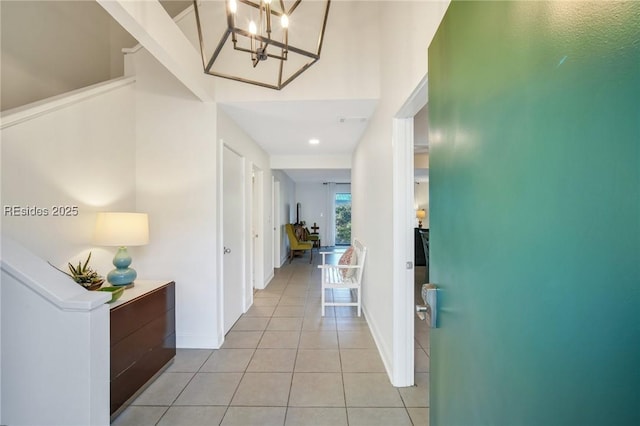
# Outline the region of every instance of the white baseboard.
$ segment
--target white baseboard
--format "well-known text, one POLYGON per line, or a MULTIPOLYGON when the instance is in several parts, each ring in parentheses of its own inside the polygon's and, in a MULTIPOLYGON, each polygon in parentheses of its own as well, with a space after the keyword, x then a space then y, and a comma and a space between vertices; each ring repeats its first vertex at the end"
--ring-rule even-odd
POLYGON ((222 344, 224 339, 220 336, 203 335, 187 334, 176 334, 176 347, 186 349, 219 349, 222 344))
POLYGON ((262 288, 263 289, 265 289, 274 278, 275 276, 273 272, 272 272, 269 277, 267 277, 262 288))
POLYGON ((393 368, 392 353, 384 343, 384 340, 379 332, 379 328, 374 321, 372 316, 369 315, 366 307, 363 303, 362 309, 375 343, 380 355, 387 374, 391 382, 393 383, 393 368))
POLYGON ((272 272, 267 279, 264 284, 264 287, 262 288, 267 288, 268 285, 272 283, 270 282, 276 277, 274 273, 272 272))

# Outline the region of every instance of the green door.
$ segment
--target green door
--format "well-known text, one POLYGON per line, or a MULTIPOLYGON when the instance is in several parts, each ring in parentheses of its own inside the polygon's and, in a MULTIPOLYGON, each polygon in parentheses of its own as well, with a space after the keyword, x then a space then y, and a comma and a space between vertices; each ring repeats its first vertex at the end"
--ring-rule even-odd
POLYGON ((429 50, 430 206, 431 282, 440 286, 440 326, 431 333, 430 421, 432 426, 481 425, 576 425, 639 425, 640 417, 640 2, 452 2, 429 50))

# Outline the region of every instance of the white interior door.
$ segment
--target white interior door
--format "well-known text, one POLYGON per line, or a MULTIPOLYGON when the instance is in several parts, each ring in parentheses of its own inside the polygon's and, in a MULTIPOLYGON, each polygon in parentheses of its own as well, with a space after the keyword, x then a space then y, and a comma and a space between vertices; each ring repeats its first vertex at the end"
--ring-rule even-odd
MULTIPOLYGON (((265 216, 264 211, 263 171, 254 166, 253 170, 252 193, 252 235, 253 253, 252 258, 253 272, 252 276, 253 280, 252 288, 260 289, 264 289, 264 245, 265 235, 263 235, 264 223, 265 216)), ((249 305, 251 304, 252 292, 248 296, 249 305)))
POLYGON ((273 211, 273 240, 274 244, 273 251, 273 262, 274 268, 279 268, 281 265, 281 227, 280 186, 280 182, 273 180, 272 183, 273 211))
POLYGON ((243 313, 245 280, 244 275, 244 246, 243 242, 244 226, 244 159, 225 146, 223 150, 223 238, 224 244, 223 267, 223 299, 224 333, 226 334, 243 313))

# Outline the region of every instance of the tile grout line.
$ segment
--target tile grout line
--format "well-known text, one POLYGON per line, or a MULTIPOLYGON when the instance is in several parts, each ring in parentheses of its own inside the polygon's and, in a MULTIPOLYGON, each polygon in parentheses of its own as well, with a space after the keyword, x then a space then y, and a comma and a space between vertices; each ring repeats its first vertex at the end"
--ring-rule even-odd
MULTIPOLYGON (((284 408, 284 424, 289 420, 293 420, 294 411, 289 410, 292 399, 293 386, 296 369, 300 363, 300 352, 304 351, 302 337, 302 332, 314 332, 319 333, 333 331, 337 341, 337 351, 339 364, 340 374, 342 381, 344 404, 344 411, 340 410, 345 413, 347 425, 357 420, 357 416, 350 420, 346 394, 346 388, 345 375, 353 374, 354 372, 349 373, 345 372, 345 367, 343 353, 342 351, 355 350, 363 351, 372 349, 368 347, 361 347, 357 344, 352 348, 354 342, 350 343, 352 338, 358 338, 362 331, 362 325, 358 323, 349 323, 349 318, 353 319, 349 312, 333 312, 332 316, 325 317, 334 321, 330 326, 324 324, 321 316, 318 324, 316 315, 312 314, 314 305, 317 301, 315 285, 316 278, 311 270, 307 274, 302 267, 293 269, 286 277, 286 283, 282 285, 284 277, 278 276, 278 290, 265 296, 277 296, 277 301, 270 314, 263 317, 268 319, 264 325, 263 330, 254 330, 260 332, 259 337, 252 348, 246 348, 252 350, 251 354, 243 371, 238 371, 240 373, 240 378, 227 404, 219 406, 206 404, 196 406, 209 407, 219 407, 222 416, 220 422, 221 424, 229 414, 233 399, 237 396, 242 382, 250 372, 249 370, 251 363, 257 359, 257 350, 266 337, 266 332, 288 331, 290 330, 268 330, 269 326, 280 317, 283 321, 282 323, 285 328, 295 328, 298 338, 295 348, 295 356, 291 370, 291 379, 289 383, 288 395, 286 401, 286 406, 276 405, 263 405, 245 404, 237 405, 236 407, 284 408), (276 316, 276 311, 284 307, 291 307, 291 311, 295 312, 295 316, 276 316), (303 299, 301 309, 293 309, 295 307, 299 307, 299 300, 294 299, 303 299), (341 332, 346 333, 345 342, 342 342, 341 336, 341 332), (305 325, 312 325, 308 330, 305 330, 305 325), (292 305, 284 305, 281 303, 295 303, 292 305), (292 321, 298 317, 302 321, 292 321), (300 310, 302 311, 302 317, 296 316, 300 314, 300 310), (288 298, 294 301, 283 300, 288 298), (344 320, 341 322, 337 321, 340 319, 344 320), (347 347, 342 346, 347 343, 347 347), (293 320, 288 322, 287 319, 293 320)), ((150 405, 147 407, 163 407, 162 413, 155 424, 157 425, 162 423, 163 419, 169 419, 168 414, 172 407, 180 407, 183 405, 175 405, 176 401, 183 395, 185 391, 193 382, 196 376, 200 374, 211 373, 216 372, 207 372, 201 371, 204 367, 220 349, 242 349, 240 348, 222 348, 212 350, 204 359, 197 368, 187 368, 195 371, 183 372, 192 374, 186 383, 173 399, 169 406, 155 405, 150 405)), ((409 408, 399 388, 394 387, 400 398, 405 415, 409 418, 410 424, 415 425, 416 423, 409 412, 409 408)), ((355 406, 352 408, 365 409, 393 409, 401 407, 366 406, 355 406)), ((309 409, 314 408, 327 409, 331 408, 313 404, 301 406, 300 409, 309 409)), ((428 361, 430 361, 430 353, 417 341, 417 348, 423 352, 426 356, 428 361)), ((273 347, 264 349, 269 349, 276 350, 285 348, 276 348, 281 343, 276 333, 273 347)), ((316 373, 332 373, 331 368, 322 368, 316 373)), ((321 351, 323 349, 332 349, 324 347, 306 348, 310 351, 321 351)), ((367 368, 368 371, 362 371, 358 373, 379 373, 379 371, 374 371, 370 368, 367 368)), ((247 329, 248 330, 233 330, 237 332, 255 331, 247 329)), ((173 371, 172 373, 184 373, 181 371, 173 371)), ((244 317, 247 318, 262 318, 260 317, 244 317)), ((415 407, 421 409, 430 407, 415 407)), ((264 373, 271 373, 271 371, 264 371, 264 373)), ((273 367, 271 363, 268 363, 269 366, 273 367)), ((218 373, 225 373, 224 370, 218 373)), ((268 286, 263 290, 268 290, 268 286)), ((259 323, 257 327, 262 327, 259 323)), ((188 406, 195 407, 193 404, 188 406)), ((303 411, 298 414, 303 414, 303 411)))
MULTIPOLYGON (((291 378, 289 386, 289 390, 287 400, 283 425, 286 425, 287 417, 289 413, 289 406, 293 387, 293 383, 295 372, 295 367, 297 363, 298 356, 300 344, 302 329, 302 324, 301 326, 300 333, 298 337, 298 343, 296 349, 296 355, 294 360, 294 364, 292 368, 291 378)), ((306 298, 305 300, 305 304, 304 308, 306 309, 306 298)), ((285 288, 285 290, 289 285, 289 284, 285 288)), ((303 321, 304 324, 304 318, 303 321)))
MULTIPOLYGON (((197 370, 187 382, 180 392, 176 396, 163 413, 155 424, 156 426, 160 423, 167 413, 171 407, 173 407, 175 403, 189 385, 193 380, 203 366, 213 354, 215 350, 213 350, 197 370)), ((187 372, 190 373, 192 372, 187 372)))
MULTIPOLYGON (((344 372, 342 360, 342 354, 340 342, 340 337, 337 324, 337 316, 335 317, 336 325, 336 336, 338 347, 338 351, 340 362, 341 377, 343 390, 343 396, 345 405, 344 410, 345 408, 345 414, 346 418, 347 426, 349 426, 349 414, 346 394, 346 390, 344 372)), ((333 288, 331 289, 332 299, 334 296, 333 288)))

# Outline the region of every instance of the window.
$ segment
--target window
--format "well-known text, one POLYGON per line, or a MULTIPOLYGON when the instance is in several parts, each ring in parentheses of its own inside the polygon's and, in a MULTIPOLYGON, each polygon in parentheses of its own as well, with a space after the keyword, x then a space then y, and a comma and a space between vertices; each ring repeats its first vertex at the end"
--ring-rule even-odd
POLYGON ((351 245, 351 193, 336 193, 335 198, 335 211, 336 245, 351 245))

